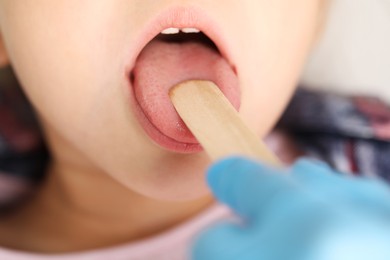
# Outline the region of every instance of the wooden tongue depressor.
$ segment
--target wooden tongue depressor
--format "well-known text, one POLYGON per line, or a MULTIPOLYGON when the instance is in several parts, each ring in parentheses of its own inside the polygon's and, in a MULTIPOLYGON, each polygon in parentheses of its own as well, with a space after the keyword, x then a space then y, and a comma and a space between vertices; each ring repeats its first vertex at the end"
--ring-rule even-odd
POLYGON ((172 88, 169 93, 172 102, 178 113, 211 158, 214 161, 230 155, 241 155, 250 157, 277 166, 281 165, 279 160, 267 147, 256 134, 249 129, 241 118, 236 110, 214 83, 210 81, 198 80, 193 80, 180 83, 172 88))

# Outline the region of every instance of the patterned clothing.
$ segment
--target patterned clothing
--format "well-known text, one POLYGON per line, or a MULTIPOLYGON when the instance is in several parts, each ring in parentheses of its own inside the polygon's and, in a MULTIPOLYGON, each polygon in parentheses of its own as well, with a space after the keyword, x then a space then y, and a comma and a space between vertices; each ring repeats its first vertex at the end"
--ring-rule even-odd
POLYGON ((30 105, 19 86, 17 80, 9 67, 5 69, 0 69, 0 173, 21 177, 32 181, 40 179, 43 174, 44 167, 47 161, 47 154, 44 143, 36 118, 30 105))
POLYGON ((378 98, 359 96, 350 97, 321 92, 315 92, 300 88, 296 92, 280 121, 278 127, 289 133, 306 155, 321 159, 327 162, 338 171, 347 173, 378 176, 390 181, 390 107, 378 98))
POLYGON ((33 190, 34 186, 42 179, 49 156, 42 137, 36 118, 30 105, 23 93, 10 67, 5 68, 0 68, 0 213, 15 205, 33 190))

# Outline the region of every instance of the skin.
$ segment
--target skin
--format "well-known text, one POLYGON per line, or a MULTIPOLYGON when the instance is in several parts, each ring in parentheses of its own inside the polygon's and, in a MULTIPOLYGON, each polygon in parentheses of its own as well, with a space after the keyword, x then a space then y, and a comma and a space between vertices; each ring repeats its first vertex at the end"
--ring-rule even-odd
POLYGON ((209 161, 204 153, 184 155, 168 151, 153 143, 143 131, 130 108, 127 96, 127 78, 124 72, 129 59, 133 55, 134 41, 145 24, 161 10, 173 5, 196 6, 204 10, 220 24, 221 30, 231 49, 231 58, 237 70, 242 93, 241 115, 260 137, 264 137, 276 122, 294 91, 301 69, 315 37, 324 2, 320 0, 212 0, 185 1, 179 0, 146 1, 142 0, 22 0, 0 0, 0 65, 11 63, 24 89, 37 112, 53 156, 45 181, 37 194, 25 205, 0 222, 0 241, 2 245, 22 250, 42 252, 65 252, 102 247, 135 240, 161 232, 187 219, 208 207, 214 202, 204 181, 204 174, 209 161))

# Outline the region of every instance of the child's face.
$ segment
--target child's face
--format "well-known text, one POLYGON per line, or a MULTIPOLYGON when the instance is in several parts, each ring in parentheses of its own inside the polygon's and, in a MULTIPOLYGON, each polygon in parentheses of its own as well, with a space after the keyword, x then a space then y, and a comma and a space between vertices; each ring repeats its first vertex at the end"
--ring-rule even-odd
MULTIPOLYGON (((200 17, 208 19, 206 25, 213 24, 214 35, 210 36, 219 46, 224 58, 236 69, 241 95, 241 115, 260 137, 264 137, 281 114, 295 86, 306 55, 314 39, 322 4, 322 0, 187 0, 22 0, 0 0, 0 30, 11 62, 28 96, 38 112, 56 158, 61 158, 70 163, 83 164, 87 167, 96 167, 105 172, 129 188, 145 195, 163 199, 189 199, 204 195, 207 190, 203 179, 208 160, 204 152, 186 153, 178 152, 155 142, 149 137, 134 110, 135 102, 130 76, 134 63, 142 48, 141 44, 147 30, 151 28, 166 29, 170 17, 181 17, 188 22, 176 27, 194 27, 192 23, 200 17), (156 17, 169 13, 174 7, 176 11, 154 24, 156 17)), ((153 103, 158 109, 159 101, 153 103)))

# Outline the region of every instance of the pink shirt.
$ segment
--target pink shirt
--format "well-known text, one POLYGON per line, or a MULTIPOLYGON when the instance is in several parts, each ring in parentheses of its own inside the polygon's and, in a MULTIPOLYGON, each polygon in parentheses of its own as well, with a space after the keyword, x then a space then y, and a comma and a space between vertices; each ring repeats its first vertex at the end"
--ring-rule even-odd
POLYGON ((144 260, 148 259, 171 260, 176 260, 189 259, 189 254, 191 243, 196 236, 202 229, 219 220, 228 218, 230 219, 234 217, 233 213, 225 206, 218 204, 196 216, 192 219, 174 228, 163 233, 147 239, 127 244, 112 247, 74 253, 58 254, 40 254, 17 251, 0 247, 0 259, 13 260, 101 260, 144 260))

